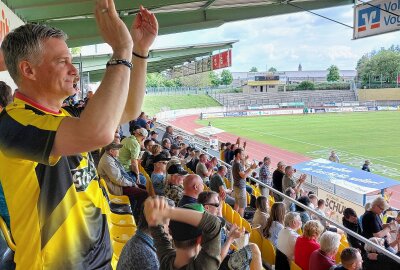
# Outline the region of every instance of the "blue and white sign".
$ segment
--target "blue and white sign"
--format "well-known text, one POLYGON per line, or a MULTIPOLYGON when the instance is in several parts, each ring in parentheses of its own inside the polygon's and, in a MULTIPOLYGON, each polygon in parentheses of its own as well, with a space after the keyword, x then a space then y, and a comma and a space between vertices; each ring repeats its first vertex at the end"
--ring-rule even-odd
POLYGON ((323 181, 328 182, 323 184, 319 182, 319 187, 326 189, 328 185, 328 191, 332 191, 331 184, 335 185, 335 188, 340 187, 359 194, 367 194, 371 192, 382 190, 389 187, 400 185, 398 181, 377 175, 344 165, 343 164, 335 163, 325 159, 316 159, 314 160, 297 164, 294 166, 297 170, 310 175, 313 177, 313 185, 314 184, 318 185, 318 183, 314 183, 314 178, 318 179, 318 181, 323 181))
POLYGON ((397 15, 400 15, 400 0, 374 0, 354 6, 354 31, 353 38, 355 39, 400 30, 400 17, 397 15))

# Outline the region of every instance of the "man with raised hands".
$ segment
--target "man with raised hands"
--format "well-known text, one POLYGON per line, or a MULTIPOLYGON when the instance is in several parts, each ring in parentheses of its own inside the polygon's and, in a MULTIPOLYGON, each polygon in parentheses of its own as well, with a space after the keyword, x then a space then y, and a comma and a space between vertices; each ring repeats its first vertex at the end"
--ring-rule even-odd
POLYGON ((111 47, 113 51, 112 59, 108 62, 104 77, 98 89, 83 112, 79 115, 61 108, 64 99, 75 93, 74 85, 78 72, 72 63, 72 58, 66 43, 66 34, 60 30, 39 24, 28 24, 18 27, 6 36, 1 46, 9 73, 18 87, 14 102, 7 106, 0 116, 0 175, 11 220, 11 232, 16 245, 14 260, 18 269, 111 269, 112 248, 108 225, 105 214, 105 200, 99 185, 96 171, 93 160, 88 152, 107 145, 113 141, 115 131, 121 123, 125 123, 139 116, 145 91, 146 60, 149 49, 158 33, 158 24, 154 15, 141 6, 130 31, 119 17, 112 0, 97 0, 95 10, 95 17, 101 36, 111 47))

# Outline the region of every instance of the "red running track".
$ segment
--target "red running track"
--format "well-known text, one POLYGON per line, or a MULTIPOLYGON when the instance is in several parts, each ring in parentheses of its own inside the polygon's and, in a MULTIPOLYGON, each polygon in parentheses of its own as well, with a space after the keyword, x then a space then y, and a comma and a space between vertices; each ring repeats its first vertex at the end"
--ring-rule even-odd
MULTIPOLYGON (((251 159, 255 159, 261 161, 265 156, 269 156, 271 158, 272 164, 273 169, 279 161, 284 161, 287 165, 291 165, 302 162, 307 161, 313 159, 302 155, 278 148, 277 147, 262 143, 253 140, 245 139, 247 142, 246 151, 250 156, 251 159)), ((205 127, 194 122, 198 119, 198 115, 192 115, 188 116, 181 117, 169 122, 173 125, 194 134, 198 133, 194 130, 200 128, 205 127)), ((393 192, 393 194, 390 203, 392 206, 400 209, 400 185, 388 190, 393 192)), ((223 132, 216 135, 219 141, 226 142, 235 142, 238 136, 227 132, 223 132)), ((244 142, 244 138, 242 138, 242 142, 244 142)))

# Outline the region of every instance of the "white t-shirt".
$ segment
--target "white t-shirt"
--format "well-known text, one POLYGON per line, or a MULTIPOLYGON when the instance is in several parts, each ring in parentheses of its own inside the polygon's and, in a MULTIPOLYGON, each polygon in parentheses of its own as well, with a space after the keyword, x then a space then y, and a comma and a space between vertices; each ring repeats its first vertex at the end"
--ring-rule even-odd
POLYGON ((295 245, 296 241, 299 236, 297 232, 290 228, 285 227, 279 232, 278 237, 277 243, 277 247, 280 251, 286 255, 289 260, 293 260, 294 258, 294 253, 295 245))

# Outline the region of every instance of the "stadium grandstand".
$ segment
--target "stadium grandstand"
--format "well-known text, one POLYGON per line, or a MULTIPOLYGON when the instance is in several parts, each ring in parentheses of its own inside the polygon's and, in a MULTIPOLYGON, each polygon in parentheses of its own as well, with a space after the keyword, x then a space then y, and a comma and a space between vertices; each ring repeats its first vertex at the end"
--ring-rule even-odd
MULTIPOLYGON (((226 136, 209 121, 207 125, 195 123, 199 119, 287 114, 306 115, 320 113, 387 111, 399 110, 398 104, 381 106, 378 99, 371 104, 361 104, 355 90, 280 91, 264 93, 207 93, 223 106, 212 108, 188 109, 179 113, 167 111, 150 116, 143 110, 147 70, 162 71, 173 65, 187 65, 187 59, 208 64, 215 51, 222 50, 228 55, 234 41, 186 46, 150 51, 156 35, 217 27, 227 22, 351 4, 351 0, 231 1, 114 1, 110 0, 86 1, 36 0, 29 1, 9 0, 0 2, 7 35, 2 36, 0 70, 0 118, 0 269, 152 269, 199 269, 206 270, 229 269, 257 270, 268 269, 302 270, 355 269, 400 269, 400 214, 397 205, 392 202, 399 198, 396 188, 398 181, 369 172, 370 161, 366 160, 362 171, 329 159, 315 159, 271 146, 268 153, 253 141, 232 134, 226 136), (72 58, 69 47, 96 44, 105 40, 112 49, 112 54, 72 58), (91 81, 101 81, 95 93, 86 88, 79 100, 79 80, 91 81)), ((175 96, 153 95, 173 102, 175 96)), ((297 75, 287 73, 294 82, 297 75)))

